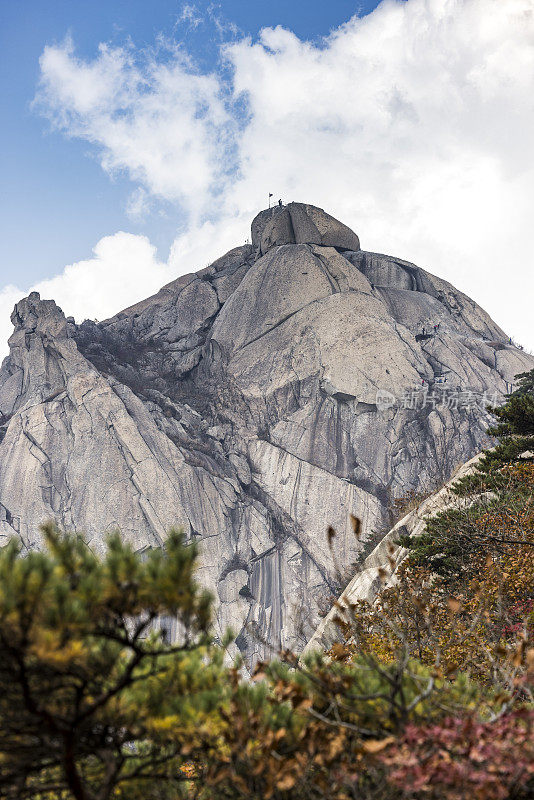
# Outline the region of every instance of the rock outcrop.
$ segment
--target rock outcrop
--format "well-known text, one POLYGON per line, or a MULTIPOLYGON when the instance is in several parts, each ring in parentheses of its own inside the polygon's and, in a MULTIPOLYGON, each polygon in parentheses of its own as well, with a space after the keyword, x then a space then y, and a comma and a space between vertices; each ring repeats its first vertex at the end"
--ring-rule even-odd
POLYGON ((448 283, 405 261, 360 250, 359 239, 350 229, 314 206, 295 203, 261 212, 252 223, 252 244, 235 248, 202 271, 179 277, 153 296, 100 323, 73 324, 56 305, 33 294, 15 306, 10 354, 0 369, 0 537, 20 536, 27 549, 40 546, 38 523, 51 517, 67 529, 81 531, 98 551, 106 531, 117 528, 138 550, 162 546, 169 527, 179 525, 201 544, 200 579, 212 589, 218 605, 218 631, 230 625, 238 635, 236 645, 250 662, 269 646, 301 649, 318 623, 317 601, 339 593, 335 561, 348 571, 366 544, 354 540, 348 519, 351 512, 360 517, 370 537, 389 530, 391 498, 432 487, 488 443, 486 403, 501 400, 517 373, 533 368, 534 359, 518 349, 479 306, 448 283), (339 530, 332 555, 324 533, 329 523, 339 530))
POLYGON ((270 248, 286 244, 312 244, 322 246, 334 247, 342 250, 360 251, 359 237, 348 227, 329 215, 321 209, 310 205, 292 202, 285 206, 276 206, 260 213, 253 222, 251 232, 253 245, 257 254, 264 255, 270 248))
POLYGON ((365 559, 335 603, 324 617, 301 654, 303 658, 315 651, 323 652, 330 649, 334 642, 343 640, 343 636, 335 618, 340 619, 350 626, 351 620, 350 606, 362 601, 372 604, 377 598, 380 591, 396 584, 398 568, 408 555, 408 550, 398 544, 399 536, 420 536, 425 532, 427 520, 445 511, 465 507, 466 500, 455 494, 452 490, 453 485, 462 478, 475 473, 482 454, 478 454, 458 469, 446 484, 401 518, 381 540, 365 559))

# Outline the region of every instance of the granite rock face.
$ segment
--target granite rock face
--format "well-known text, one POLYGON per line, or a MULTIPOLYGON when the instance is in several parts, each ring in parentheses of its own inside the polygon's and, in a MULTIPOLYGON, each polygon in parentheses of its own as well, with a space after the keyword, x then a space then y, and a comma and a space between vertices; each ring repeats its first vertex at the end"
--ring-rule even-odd
POLYGON ((286 244, 311 244, 335 247, 344 250, 351 250, 358 251, 360 247, 358 236, 349 228, 319 208, 305 204, 294 202, 282 207, 276 206, 262 212, 256 217, 252 224, 252 242, 257 254, 265 254, 270 248, 286 244))
POLYGON ((103 322, 74 325, 53 302, 33 294, 15 306, 10 354, 0 369, 0 542, 16 534, 28 549, 40 546, 38 523, 53 517, 63 527, 83 532, 96 550, 103 547, 104 532, 117 528, 139 550, 162 546, 169 527, 178 525, 201 544, 200 579, 213 591, 218 607, 218 632, 231 625, 237 635, 236 645, 250 662, 275 647, 302 648, 318 623, 318 606, 339 593, 338 569, 349 573, 369 541, 389 529, 392 498, 433 487, 488 443, 486 403, 501 400, 517 373, 533 368, 534 359, 517 348, 479 306, 448 283, 405 261, 361 250, 357 235, 315 206, 293 203, 261 212, 252 223, 252 244, 235 248, 202 271, 179 277, 153 296, 103 322), (349 522, 350 512, 363 519, 364 542, 354 541, 349 522), (330 523, 339 531, 330 551, 325 532, 330 523))
POLYGON ((459 497, 451 490, 458 480, 475 473, 482 454, 478 454, 459 468, 445 485, 424 500, 414 509, 401 518, 381 540, 367 557, 323 619, 305 647, 301 655, 303 657, 315 651, 323 652, 330 649, 334 642, 343 640, 343 636, 337 621, 340 617, 346 624, 351 625, 350 606, 364 600, 371 604, 375 602, 380 591, 395 585, 398 581, 397 572, 399 567, 407 557, 409 551, 397 544, 399 537, 408 535, 415 537, 422 535, 425 531, 428 520, 447 510, 457 510, 465 507, 466 499, 459 497))

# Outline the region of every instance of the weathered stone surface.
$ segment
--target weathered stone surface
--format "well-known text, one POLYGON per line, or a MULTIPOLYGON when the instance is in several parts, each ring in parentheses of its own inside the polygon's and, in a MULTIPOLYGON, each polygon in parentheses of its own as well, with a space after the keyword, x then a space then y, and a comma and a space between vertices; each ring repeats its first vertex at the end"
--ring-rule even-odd
POLYGON ((292 220, 297 242, 307 242, 357 252, 360 248, 359 238, 351 229, 319 208, 307 204, 291 203, 288 207, 292 220), (312 224, 319 236, 319 241, 316 241, 311 228, 312 224), (308 219, 307 224, 301 228, 304 214, 308 219))
POLYGON ((260 249, 262 254, 264 254, 273 247, 282 245, 295 243, 295 237, 292 225, 291 217, 287 208, 283 208, 280 212, 272 217, 265 226, 262 235, 260 249))
POLYGON ((307 207, 299 203, 291 203, 288 207, 288 212, 291 222, 295 243, 301 243, 322 245, 321 235, 310 214, 307 207))
POLYGON ((337 248, 341 250, 352 251, 359 251, 360 247, 358 236, 349 228, 319 208, 311 205, 293 202, 284 207, 277 207, 262 212, 253 220, 251 228, 252 240, 258 254, 266 254, 272 247, 288 244, 311 244, 337 248))
POLYGON ((102 548, 104 531, 116 528, 139 549, 161 546, 171 525, 179 525, 201 544, 200 579, 210 588, 218 605, 218 633, 229 624, 238 635, 236 643, 249 662, 264 654, 263 637, 275 647, 302 648, 319 621, 317 602, 339 592, 338 570, 349 571, 364 544, 353 539, 347 519, 350 512, 362 517, 367 535, 389 530, 391 497, 431 488, 488 443, 486 403, 508 391, 515 374, 534 367, 534 358, 515 348, 482 309, 447 283, 417 267, 394 258, 360 251, 356 235, 323 211, 302 203, 263 211, 252 223, 252 244, 236 248, 197 273, 179 277, 153 296, 101 323, 67 321, 55 304, 34 294, 16 305, 10 355, 0 368, 0 537, 20 536, 27 548, 40 546, 38 523, 53 516, 64 527, 84 532, 94 548, 102 548), (328 523, 339 531, 331 551, 325 538, 328 523))
POLYGON ((282 212, 283 207, 276 204, 276 205, 268 209, 262 211, 252 220, 251 227, 251 241, 256 255, 259 255, 259 251, 264 230, 268 222, 277 214, 282 212))
MULTIPOLYGON (((393 392, 399 387, 418 386, 423 375, 430 379, 432 374, 415 343, 401 337, 385 314, 382 304, 372 295, 348 291, 336 293, 312 302, 280 321, 239 348, 229 357, 228 370, 244 393, 258 398, 269 396, 295 381, 316 380, 324 393, 330 396, 371 404, 375 403, 378 388, 393 392)), ((218 341, 219 331, 213 330, 213 338, 218 341)))
POLYGON ((400 535, 420 536, 424 532, 427 520, 446 510, 460 508, 466 502, 451 491, 452 485, 462 478, 474 473, 482 454, 477 454, 456 471, 452 477, 441 489, 424 500, 421 504, 398 521, 372 551, 338 598, 336 603, 324 617, 302 652, 302 657, 317 650, 321 651, 328 650, 334 642, 342 639, 340 630, 334 619, 340 616, 350 625, 349 605, 364 601, 373 604, 380 590, 396 584, 396 571, 409 552, 397 544, 400 535))

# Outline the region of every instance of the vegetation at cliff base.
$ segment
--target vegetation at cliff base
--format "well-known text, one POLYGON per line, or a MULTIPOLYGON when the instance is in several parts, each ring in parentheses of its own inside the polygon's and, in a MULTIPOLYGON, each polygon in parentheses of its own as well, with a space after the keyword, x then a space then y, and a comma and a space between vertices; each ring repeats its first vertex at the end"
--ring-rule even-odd
POLYGON ((338 609, 338 640, 327 653, 317 653, 301 661, 289 651, 256 666, 251 677, 240 664, 231 665, 211 633, 212 600, 195 582, 196 546, 172 531, 163 549, 140 555, 114 535, 101 556, 95 555, 81 537, 62 533, 50 524, 43 529, 46 549, 24 554, 14 541, 0 553, 0 796, 9 800, 298 800, 464 800, 526 800, 534 796, 534 372, 530 372, 496 415, 499 444, 482 459, 476 472, 456 485, 461 508, 437 516, 420 539, 403 540, 409 551, 391 586, 387 569, 383 570, 384 587, 373 604, 362 602, 338 609))
POLYGON ((61 534, 50 524, 43 528, 47 551, 21 555, 19 543, 12 541, 0 555, 0 795, 5 798, 75 798, 106 800, 110 797, 138 797, 137 790, 149 781, 166 781, 170 773, 179 777, 184 742, 191 742, 194 729, 206 723, 218 702, 221 654, 210 646, 211 598, 193 580, 196 552, 194 546, 185 546, 181 534, 171 531, 164 551, 152 550, 144 560, 116 535, 110 537, 104 558, 97 558, 80 537, 61 534), (150 629, 161 615, 172 615, 183 632, 178 644, 168 645, 150 629))

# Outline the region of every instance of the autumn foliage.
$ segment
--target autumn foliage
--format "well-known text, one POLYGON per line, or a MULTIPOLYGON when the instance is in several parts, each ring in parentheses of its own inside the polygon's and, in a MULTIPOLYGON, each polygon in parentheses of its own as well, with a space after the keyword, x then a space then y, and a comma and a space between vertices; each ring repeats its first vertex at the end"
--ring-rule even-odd
POLYGON ((172 531, 164 549, 139 555, 113 535, 101 559, 79 537, 63 534, 51 525, 44 529, 47 551, 23 554, 14 542, 0 553, 0 796, 9 800, 325 800, 526 800, 534 796, 534 460, 526 445, 534 441, 534 373, 528 374, 497 416, 500 444, 485 456, 477 473, 457 486, 456 491, 465 501, 458 510, 438 515, 419 539, 403 541, 410 553, 396 573, 394 585, 385 586, 373 604, 350 604, 339 624, 339 640, 328 653, 317 653, 302 661, 289 651, 256 666, 252 674, 224 658, 224 642, 215 644, 210 634, 211 598, 195 583, 196 548, 172 531), (171 619, 174 626, 172 638, 166 629, 171 619))
POLYGON ((534 776, 534 710, 523 708, 504 715, 492 723, 480 722, 471 717, 446 719, 438 725, 418 727, 410 724, 406 728, 401 739, 391 754, 382 758, 383 763, 391 768, 388 776, 390 781, 402 790, 407 786, 415 793, 427 798, 461 800, 468 797, 501 800, 514 796, 521 796, 521 787, 525 787, 534 776))

